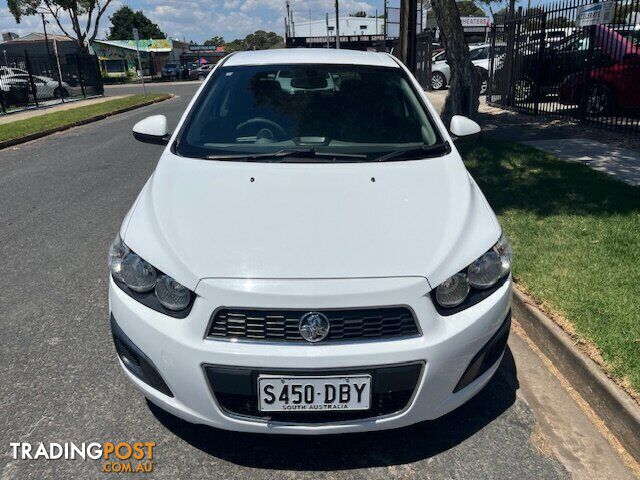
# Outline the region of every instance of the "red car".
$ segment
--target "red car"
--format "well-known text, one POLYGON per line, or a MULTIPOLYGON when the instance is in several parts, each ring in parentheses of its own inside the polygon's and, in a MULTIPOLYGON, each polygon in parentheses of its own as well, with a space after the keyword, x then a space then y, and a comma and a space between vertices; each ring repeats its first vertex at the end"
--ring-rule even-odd
POLYGON ((607 115, 617 110, 640 110, 640 47, 631 40, 606 27, 600 27, 596 40, 611 57, 611 65, 594 67, 590 69, 567 76, 560 87, 559 96, 560 103, 568 105, 580 105, 587 115, 607 115))

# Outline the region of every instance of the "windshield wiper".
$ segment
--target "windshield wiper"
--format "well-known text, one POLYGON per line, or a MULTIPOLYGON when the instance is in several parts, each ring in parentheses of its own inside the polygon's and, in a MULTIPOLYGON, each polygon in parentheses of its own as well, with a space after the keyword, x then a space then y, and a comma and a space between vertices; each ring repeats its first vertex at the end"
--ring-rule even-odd
POLYGON ((332 158, 336 161, 344 160, 351 161, 358 159, 365 159, 368 157, 363 154, 354 154, 334 152, 319 152, 312 148, 307 149, 285 149, 274 152, 255 154, 210 155, 205 158, 212 160, 234 160, 239 159, 247 161, 261 160, 266 159, 271 159, 284 162, 288 158, 308 159, 321 158, 324 160, 332 158))
POLYGON ((371 160, 374 162, 382 162, 394 160, 399 160, 403 158, 417 159, 429 157, 442 153, 443 154, 448 153, 452 150, 448 142, 444 142, 428 146, 424 145, 416 148, 411 148, 392 151, 371 160))

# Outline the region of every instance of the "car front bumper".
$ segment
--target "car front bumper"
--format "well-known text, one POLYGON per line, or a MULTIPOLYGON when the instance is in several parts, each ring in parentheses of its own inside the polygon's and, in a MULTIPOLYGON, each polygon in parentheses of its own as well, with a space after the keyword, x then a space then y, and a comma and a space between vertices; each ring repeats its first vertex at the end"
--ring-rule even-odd
POLYGON ((148 308, 130 297, 110 279, 110 308, 114 335, 123 336, 144 359, 157 373, 161 380, 150 381, 130 364, 126 367, 119 348, 121 366, 130 379, 150 401, 171 413, 190 422, 233 431, 302 434, 325 434, 389 429, 437 418, 460 406, 481 390, 498 368, 504 344, 479 376, 462 388, 458 384, 468 368, 485 346, 508 334, 511 303, 511 278, 484 301, 460 312, 446 317, 438 314, 432 303, 427 280, 418 277, 328 280, 282 280, 204 279, 196 287, 197 298, 189 315, 183 319, 169 317, 148 308), (207 369, 216 366, 238 371, 248 370, 254 374, 286 371, 308 376, 331 371, 354 373, 368 371, 392 373, 387 378, 394 378, 393 368, 419 364, 414 390, 405 407, 393 413, 372 417, 318 422, 278 421, 235 414, 223 409, 212 388, 207 369), (259 341, 231 341, 206 338, 212 313, 221 306, 244 308, 336 309, 365 308, 373 306, 406 306, 414 312, 421 336, 398 339, 308 344, 259 341))

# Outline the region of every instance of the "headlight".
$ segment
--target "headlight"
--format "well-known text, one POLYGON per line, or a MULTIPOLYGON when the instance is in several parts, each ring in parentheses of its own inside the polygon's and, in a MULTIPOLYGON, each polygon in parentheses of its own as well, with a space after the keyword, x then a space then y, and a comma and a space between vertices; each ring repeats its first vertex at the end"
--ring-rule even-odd
POLYGON ((130 296, 148 307, 165 314, 179 318, 183 318, 187 316, 192 306, 195 294, 171 277, 162 273, 127 247, 118 235, 109 249, 108 260, 109 269, 117 285, 130 296))
POLYGON ((461 273, 458 273, 450 277, 437 287, 436 292, 436 298, 439 304, 446 307, 453 307, 462 303, 468 295, 470 288, 469 282, 465 274, 461 273))
POLYGON ((154 267, 134 253, 130 251, 120 263, 121 269, 120 275, 124 283, 131 289, 137 292, 141 293, 150 291, 155 287, 157 279, 157 273, 154 267))
POLYGON ((448 278, 436 288, 432 294, 436 308, 441 315, 449 315, 475 304, 484 299, 504 283, 510 272, 513 255, 511 247, 504 233, 492 248, 473 262, 465 269, 448 278))
POLYGON ((182 310, 187 307, 191 299, 191 292, 185 287, 167 275, 162 275, 158 280, 155 289, 155 293, 161 304, 167 308, 174 311, 182 310))

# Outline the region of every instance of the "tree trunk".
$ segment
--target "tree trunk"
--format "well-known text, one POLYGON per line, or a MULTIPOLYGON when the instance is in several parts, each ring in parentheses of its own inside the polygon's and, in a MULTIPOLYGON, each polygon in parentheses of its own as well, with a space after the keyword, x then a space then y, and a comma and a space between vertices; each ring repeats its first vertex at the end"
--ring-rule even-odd
POLYGON ((432 4, 440 32, 440 39, 447 53, 447 62, 450 67, 451 77, 448 93, 441 116, 442 120, 448 125, 452 116, 457 115, 463 115, 473 119, 477 118, 478 113, 480 84, 477 73, 470 59, 468 46, 465 40, 458 9, 455 0, 433 0, 432 4))

